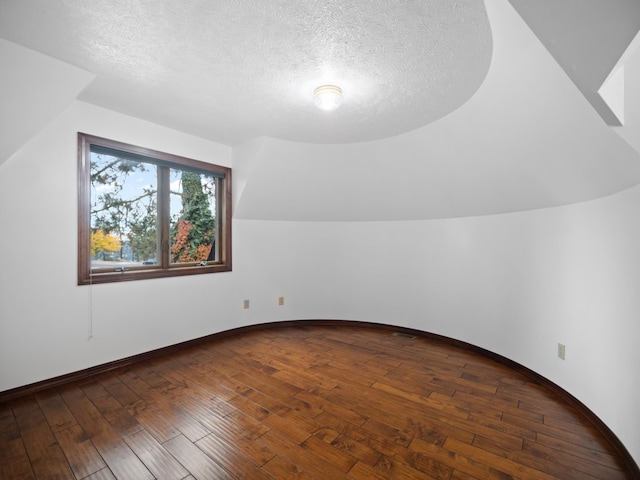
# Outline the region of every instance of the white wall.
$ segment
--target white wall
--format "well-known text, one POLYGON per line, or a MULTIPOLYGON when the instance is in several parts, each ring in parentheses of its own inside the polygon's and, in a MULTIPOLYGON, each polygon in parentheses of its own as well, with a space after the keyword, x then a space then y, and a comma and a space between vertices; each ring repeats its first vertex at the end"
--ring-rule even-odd
POLYGON ((232 157, 230 148, 79 102, 74 104, 0 167, 0 225, 3 246, 0 250, 0 391, 193 338, 228 328, 232 323, 229 306, 234 292, 232 274, 223 274, 146 282, 130 282, 124 285, 77 286, 77 189, 77 132, 80 131, 171 153, 230 166, 232 157), (92 327, 94 338, 88 339, 92 327))
POLYGON ((80 131, 230 166, 232 149, 112 112, 77 102, 0 167, 0 223, 3 237, 0 264, 0 391, 239 326, 288 319, 349 319, 395 324, 441 334, 469 342, 510 358, 542 374, 575 395, 604 420, 629 448, 636 460, 640 460, 640 385, 637 380, 640 297, 640 187, 602 199, 568 206, 518 213, 458 219, 374 222, 301 222, 234 219, 234 271, 220 274, 80 287, 76 285, 76 131, 80 131), (556 342, 567 344, 567 360, 556 359, 556 342), (252 309, 242 310, 244 298, 251 299, 252 309), (277 296, 285 296, 286 306, 277 307, 277 296))

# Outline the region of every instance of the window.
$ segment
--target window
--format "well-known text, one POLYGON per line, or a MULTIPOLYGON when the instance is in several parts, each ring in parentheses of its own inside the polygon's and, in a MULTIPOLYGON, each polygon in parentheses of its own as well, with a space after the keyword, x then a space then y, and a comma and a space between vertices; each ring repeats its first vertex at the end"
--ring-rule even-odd
POLYGON ((80 133, 78 139, 78 285, 231 271, 231 169, 80 133))

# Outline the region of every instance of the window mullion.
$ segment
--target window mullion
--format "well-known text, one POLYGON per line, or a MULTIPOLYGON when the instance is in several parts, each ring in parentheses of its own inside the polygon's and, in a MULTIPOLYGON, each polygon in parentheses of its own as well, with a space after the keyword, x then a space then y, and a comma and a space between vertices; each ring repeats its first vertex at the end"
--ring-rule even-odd
POLYGON ((168 269, 170 262, 170 174, 169 167, 158 166, 158 217, 157 221, 159 238, 158 245, 158 259, 161 268, 168 269))

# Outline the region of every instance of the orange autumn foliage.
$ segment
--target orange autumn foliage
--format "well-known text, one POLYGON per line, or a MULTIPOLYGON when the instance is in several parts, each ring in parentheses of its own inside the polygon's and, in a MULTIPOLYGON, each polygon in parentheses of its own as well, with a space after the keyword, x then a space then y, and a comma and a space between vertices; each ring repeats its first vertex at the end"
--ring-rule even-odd
POLYGON ((172 262, 177 263, 199 262, 207 259, 212 246, 210 245, 203 244, 196 247, 195 252, 191 253, 190 242, 191 225, 189 221, 180 218, 177 223, 177 231, 174 237, 171 247, 171 254, 172 262))

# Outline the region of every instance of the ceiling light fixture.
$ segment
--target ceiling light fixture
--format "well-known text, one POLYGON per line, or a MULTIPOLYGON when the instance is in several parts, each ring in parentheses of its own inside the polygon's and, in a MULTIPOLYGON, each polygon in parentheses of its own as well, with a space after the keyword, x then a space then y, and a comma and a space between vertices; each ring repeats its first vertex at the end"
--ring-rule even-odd
POLYGON ((342 91, 340 87, 333 85, 321 85, 314 89, 314 101, 317 107, 326 111, 331 111, 336 109, 341 106, 343 100, 342 91))

